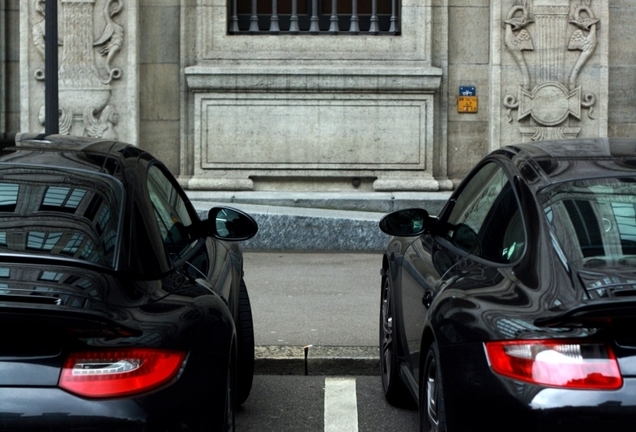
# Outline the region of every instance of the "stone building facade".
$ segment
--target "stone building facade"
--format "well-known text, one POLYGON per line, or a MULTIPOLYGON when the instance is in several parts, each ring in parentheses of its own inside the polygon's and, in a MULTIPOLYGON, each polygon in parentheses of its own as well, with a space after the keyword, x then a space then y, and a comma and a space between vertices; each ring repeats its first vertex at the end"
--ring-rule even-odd
MULTIPOLYGON (((347 16, 338 15, 341 31, 291 32, 289 16, 281 13, 280 30, 274 28, 272 0, 258 0, 259 31, 239 30, 240 7, 251 2, 231 0, 59 0, 60 99, 60 131, 131 141, 159 156, 187 187, 193 190, 388 191, 432 191, 452 189, 474 163, 491 150, 510 143, 550 138, 636 135, 636 37, 631 29, 636 19, 636 4, 630 0, 380 0, 391 12, 391 30, 350 32, 352 0, 299 0, 309 19, 311 7, 319 2, 327 17, 334 4, 347 16), (476 95, 477 112, 463 104, 476 95)), ((44 0, 0 0, 0 130, 42 130, 43 80, 44 0)), ((356 0, 362 11, 376 0, 356 0)), ((292 0, 278 0, 283 13, 292 0)))

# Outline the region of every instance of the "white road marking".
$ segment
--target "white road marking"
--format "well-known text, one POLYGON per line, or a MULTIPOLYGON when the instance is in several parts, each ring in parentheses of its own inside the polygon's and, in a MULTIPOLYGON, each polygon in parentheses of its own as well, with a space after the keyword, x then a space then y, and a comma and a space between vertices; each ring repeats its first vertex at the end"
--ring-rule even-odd
POLYGON ((355 378, 337 378, 327 377, 325 380, 324 405, 324 432, 358 432, 358 421, 356 391, 356 382, 355 378))

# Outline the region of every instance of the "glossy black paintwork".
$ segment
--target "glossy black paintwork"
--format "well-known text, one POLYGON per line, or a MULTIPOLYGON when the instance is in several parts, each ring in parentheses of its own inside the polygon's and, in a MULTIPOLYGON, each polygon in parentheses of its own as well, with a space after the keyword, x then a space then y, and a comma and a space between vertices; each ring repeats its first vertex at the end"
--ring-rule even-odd
MULTIPOLYGON (((23 138, 18 144, 0 149, 0 169, 10 166, 62 167, 111 177, 123 186, 124 211, 121 222, 121 237, 114 266, 105 266, 70 257, 17 254, 0 249, 0 294, 4 289, 12 295, 0 295, 0 324, 5 329, 0 345, 0 430, 63 430, 86 428, 93 430, 197 430, 205 424, 212 430, 218 430, 223 417, 228 364, 236 355, 236 330, 239 284, 242 277, 242 254, 237 244, 212 238, 217 228, 199 220, 195 210, 182 192, 187 210, 193 220, 191 240, 195 246, 185 255, 171 262, 163 246, 148 196, 145 177, 149 166, 155 165, 167 172, 161 163, 137 147, 121 143, 62 136, 47 137, 45 141, 23 138), (185 351, 188 357, 184 367, 172 383, 148 393, 120 399, 90 400, 72 395, 56 387, 62 363, 67 352, 110 347, 150 347, 185 351), (60 277, 55 279, 41 278, 43 270, 60 277)), ((255 225, 240 232, 245 239, 255 233, 255 225)), ((173 177, 173 186, 181 191, 173 177)), ((243 223, 250 217, 241 215, 243 223)))
MULTIPOLYGON (((439 216, 436 226, 419 235, 415 230, 401 233, 412 237, 392 237, 388 243, 383 260, 383 274, 389 279, 396 296, 394 330, 397 336, 402 379, 417 401, 421 362, 433 340, 439 345, 448 431, 519 430, 611 430, 598 424, 612 425, 613 430, 631 430, 636 419, 636 367, 635 318, 620 312, 615 320, 592 324, 588 316, 567 322, 557 321, 567 312, 595 301, 594 296, 586 291, 576 270, 564 263, 553 247, 547 223, 537 196, 546 187, 579 178, 602 178, 620 175, 636 177, 636 141, 599 139, 523 144, 502 148, 489 155, 476 169, 489 161, 498 164, 508 176, 523 217, 526 241, 524 252, 517 261, 507 264, 489 262, 469 253, 443 234, 448 230, 443 225, 466 181, 453 194, 439 216), (494 375, 487 362, 483 342, 491 340, 522 339, 528 338, 585 339, 610 343, 616 352, 625 383, 619 391, 576 391, 547 388, 514 381, 494 375), (552 318, 552 325, 540 324, 552 318)), ((629 297, 612 299, 633 311, 634 304, 629 297)), ((633 273, 623 273, 622 278, 634 280, 633 273)))
POLYGON ((445 397, 445 405, 447 410, 448 430, 473 431, 491 430, 496 431, 585 431, 608 430, 625 432, 631 430, 636 419, 636 379, 626 378, 622 387, 615 391, 568 390, 526 384, 500 377, 492 373, 483 354, 483 343, 473 343, 465 345, 448 345, 442 350, 446 359, 444 375, 445 397))

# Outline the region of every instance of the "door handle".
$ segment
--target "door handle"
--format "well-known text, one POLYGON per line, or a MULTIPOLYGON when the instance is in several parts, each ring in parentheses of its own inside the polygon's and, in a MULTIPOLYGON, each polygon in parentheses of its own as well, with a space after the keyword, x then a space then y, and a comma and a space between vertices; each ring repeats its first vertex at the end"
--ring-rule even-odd
POLYGON ((432 302, 433 298, 433 294, 431 290, 427 290, 424 295, 423 294, 422 301, 423 305, 427 308, 429 308, 432 302))

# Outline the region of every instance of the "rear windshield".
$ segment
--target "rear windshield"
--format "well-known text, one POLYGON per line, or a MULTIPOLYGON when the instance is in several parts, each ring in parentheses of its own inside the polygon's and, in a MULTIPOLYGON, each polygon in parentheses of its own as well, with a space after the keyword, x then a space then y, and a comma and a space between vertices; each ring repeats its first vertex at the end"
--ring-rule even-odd
POLYGON ((0 166, 0 254, 14 252, 38 255, 56 256, 87 261, 115 269, 118 253, 124 190, 122 184, 111 177, 87 171, 41 167, 0 166))
POLYGON ((570 263, 584 268, 635 266, 636 262, 636 178, 606 178, 602 179, 579 180, 560 184, 546 188, 539 195, 546 216, 552 228, 553 241, 558 252, 564 255, 570 263))

